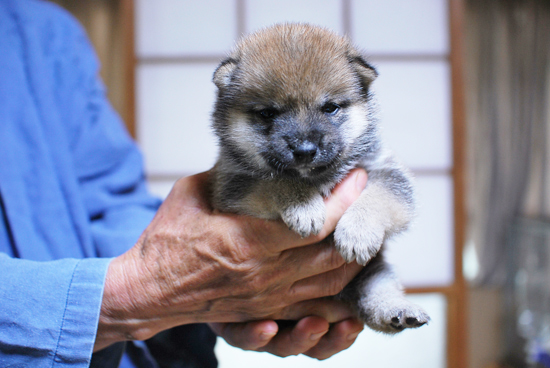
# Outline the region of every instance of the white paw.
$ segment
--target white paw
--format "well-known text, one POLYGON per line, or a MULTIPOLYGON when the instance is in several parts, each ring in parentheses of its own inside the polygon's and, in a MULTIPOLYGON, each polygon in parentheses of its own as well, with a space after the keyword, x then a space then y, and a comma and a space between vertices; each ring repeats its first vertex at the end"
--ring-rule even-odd
POLYGON ((282 219, 289 228, 303 237, 307 237, 313 234, 318 234, 324 226, 326 214, 326 209, 321 196, 319 195, 314 198, 310 201, 306 203, 298 203, 290 206, 283 210, 281 215, 282 219))
POLYGON ((430 318, 426 312, 419 306, 409 301, 403 297, 394 297, 386 300, 382 303, 376 304, 366 302, 364 305, 359 305, 360 313, 368 326, 374 330, 390 334, 395 334, 407 328, 417 328, 429 322, 430 318))
POLYGON ((384 239, 386 228, 375 218, 369 220, 367 216, 361 216, 355 211, 348 210, 342 217, 338 223, 334 234, 335 246, 342 256, 348 263, 356 260, 360 265, 365 265, 377 254, 380 249, 384 239))

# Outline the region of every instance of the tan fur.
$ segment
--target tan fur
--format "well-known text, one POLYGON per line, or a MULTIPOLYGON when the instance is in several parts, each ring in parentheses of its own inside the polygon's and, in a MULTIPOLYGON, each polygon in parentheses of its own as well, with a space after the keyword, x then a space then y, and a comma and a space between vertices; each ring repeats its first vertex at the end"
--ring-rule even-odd
POLYGON ((361 264, 365 264, 380 251, 381 246, 386 238, 406 228, 411 220, 411 214, 382 184, 374 182, 367 186, 361 195, 346 212, 339 222, 335 232, 335 243, 341 254, 347 259, 355 259, 361 264), (361 247, 351 248, 344 246, 348 244, 361 244, 361 247), (367 230, 359 229, 366 226, 367 230))
MULTIPOLYGON (((254 98, 258 104, 270 105, 273 100, 282 103, 299 103, 306 106, 317 103, 328 95, 337 96, 357 96, 358 85, 352 74, 353 65, 349 64, 349 59, 360 55, 347 40, 323 28, 312 28, 302 24, 281 24, 258 32, 242 40, 231 54, 230 58, 239 60, 240 80, 248 98, 254 98), (294 43, 295 33, 302 36, 300 43, 294 43)), ((229 65, 217 71, 214 80, 218 87, 223 88, 229 81, 225 77, 231 70, 229 65)), ((372 71, 364 70, 365 78, 376 78, 372 71)))
POLYGON ((214 128, 220 140, 220 155, 213 174, 213 204, 218 209, 268 219, 281 219, 293 230, 304 237, 318 233, 324 225, 326 212, 323 196, 329 196, 332 188, 354 167, 363 167, 369 172, 369 181, 360 197, 341 218, 334 233, 335 246, 347 262, 355 261, 368 267, 339 295, 357 309, 358 315, 374 330, 390 333, 420 326, 430 320, 424 311, 404 298, 401 285, 385 262, 381 251, 384 241, 392 235, 406 229, 414 213, 413 192, 408 172, 396 162, 380 141, 370 87, 377 74, 348 39, 323 28, 304 24, 280 24, 257 32, 243 39, 214 73, 213 81, 218 88, 218 98, 214 114, 214 128), (304 160, 303 147, 313 147, 313 155, 304 160), (325 107, 339 106, 335 113, 325 107), (269 117, 262 115, 267 110, 269 117))

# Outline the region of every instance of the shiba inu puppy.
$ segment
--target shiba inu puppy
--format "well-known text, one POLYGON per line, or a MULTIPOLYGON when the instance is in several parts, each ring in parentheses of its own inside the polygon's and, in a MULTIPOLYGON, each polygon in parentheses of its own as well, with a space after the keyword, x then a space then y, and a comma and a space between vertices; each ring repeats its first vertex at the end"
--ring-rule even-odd
POLYGON ((241 40, 229 57, 220 64, 213 76, 218 92, 213 118, 213 128, 219 140, 220 152, 213 174, 213 206, 219 210, 244 214, 266 219, 281 219, 293 230, 304 237, 320 232, 325 220, 325 209, 323 198, 354 167, 365 167, 369 176, 368 183, 358 200, 348 209, 340 220, 333 235, 335 246, 348 263, 354 260, 367 267, 337 296, 350 302, 367 325, 377 331, 392 333, 427 323, 429 318, 422 309, 405 299, 402 286, 384 260, 381 250, 386 239, 406 229, 414 214, 414 194, 409 175, 384 148, 380 138, 370 86, 378 74, 348 40, 323 28, 306 24, 280 24, 257 32, 241 40))

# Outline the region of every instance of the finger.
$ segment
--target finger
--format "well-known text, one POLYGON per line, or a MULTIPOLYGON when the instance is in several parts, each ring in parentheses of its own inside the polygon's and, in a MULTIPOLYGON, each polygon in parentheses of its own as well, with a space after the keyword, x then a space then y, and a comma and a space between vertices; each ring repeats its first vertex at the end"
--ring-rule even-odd
POLYGON ((277 319, 290 320, 299 320, 307 316, 311 316, 313 315, 321 317, 331 323, 333 323, 351 318, 356 316, 355 311, 347 304, 341 301, 331 297, 326 298, 321 298, 299 302, 285 308, 276 317, 277 319))
POLYGON ((341 266, 333 270, 296 281, 291 288, 290 293, 294 298, 293 302, 298 302, 304 300, 313 299, 328 296, 333 296, 337 294, 361 271, 363 267, 355 262, 349 264, 345 263, 341 266))
POLYGON ((348 319, 331 326, 329 332, 323 336, 319 343, 314 346, 306 352, 304 354, 313 358, 324 360, 350 347, 355 341, 357 337, 364 327, 363 323, 356 319, 348 319))
POLYGON ((327 215, 323 229, 316 237, 319 239, 323 239, 334 231, 337 223, 348 208, 360 195, 366 186, 367 180, 367 174, 365 170, 361 169, 355 169, 341 182, 334 188, 329 198, 325 202, 327 215))
POLYGON ((329 323, 323 318, 315 316, 311 316, 303 318, 294 326, 283 329, 266 345, 258 350, 268 352, 275 355, 283 357, 301 354, 312 349, 329 330, 329 323))
POLYGON ((305 279, 337 269, 346 264, 345 260, 335 248, 331 238, 327 238, 319 243, 296 248, 283 251, 279 257, 280 263, 286 267, 290 275, 294 281, 305 279))
POLYGON ((277 334, 278 330, 277 323, 271 320, 267 320, 263 321, 257 321, 241 323, 210 323, 209 325, 216 334, 224 339, 230 345, 246 350, 256 350, 268 344, 273 337, 277 334))

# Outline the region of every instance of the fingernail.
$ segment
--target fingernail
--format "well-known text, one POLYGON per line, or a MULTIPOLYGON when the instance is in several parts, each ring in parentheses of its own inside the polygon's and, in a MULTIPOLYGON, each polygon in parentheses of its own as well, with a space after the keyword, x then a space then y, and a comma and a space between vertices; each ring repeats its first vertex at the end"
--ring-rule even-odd
POLYGON ((319 333, 315 333, 310 335, 310 339, 311 341, 315 341, 319 339, 329 331, 327 329, 326 331, 319 333))
POLYGON ((356 186, 358 191, 363 191, 364 187, 365 188, 367 181, 367 175, 365 171, 361 170, 359 170, 356 175, 356 186))
POLYGON ((267 341, 272 339, 276 334, 276 332, 264 332, 260 333, 259 337, 261 341, 267 341))
POLYGON ((350 341, 352 341, 356 339, 360 332, 354 332, 356 333, 352 333, 347 336, 347 340, 350 341))

